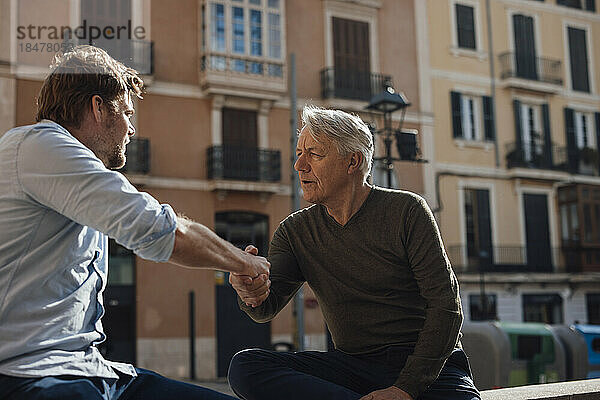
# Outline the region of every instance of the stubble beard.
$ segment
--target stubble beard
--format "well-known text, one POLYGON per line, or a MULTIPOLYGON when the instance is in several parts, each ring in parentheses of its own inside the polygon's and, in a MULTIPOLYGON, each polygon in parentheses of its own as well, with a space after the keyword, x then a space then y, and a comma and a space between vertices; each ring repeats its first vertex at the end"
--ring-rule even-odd
MULTIPOLYGON (((120 169, 124 166, 126 162, 125 149, 125 143, 121 140, 116 144, 107 149, 106 150, 106 160, 105 164, 107 168, 115 170, 120 169)), ((106 123, 104 130, 104 134, 105 138, 98 138, 105 141, 109 138, 112 138, 112 133, 114 132, 115 122, 115 118, 111 117, 106 123)))

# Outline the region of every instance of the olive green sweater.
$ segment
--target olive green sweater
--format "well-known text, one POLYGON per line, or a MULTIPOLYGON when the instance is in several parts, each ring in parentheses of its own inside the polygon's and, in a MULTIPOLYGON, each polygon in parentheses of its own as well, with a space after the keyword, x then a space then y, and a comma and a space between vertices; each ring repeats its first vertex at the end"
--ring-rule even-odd
POLYGON ((264 303, 255 309, 240 302, 240 306, 254 321, 263 322, 271 320, 290 300, 306 280, 315 293, 337 349, 352 354, 371 352, 390 345, 414 346, 414 352, 408 359, 394 384, 416 398, 435 380, 449 355, 459 343, 459 333, 462 322, 462 315, 458 283, 445 253, 439 231, 432 214, 424 199, 411 192, 373 188, 361 207, 344 226, 336 222, 323 205, 314 205, 291 215, 282 222, 274 234, 269 251, 271 266, 271 293, 264 303))

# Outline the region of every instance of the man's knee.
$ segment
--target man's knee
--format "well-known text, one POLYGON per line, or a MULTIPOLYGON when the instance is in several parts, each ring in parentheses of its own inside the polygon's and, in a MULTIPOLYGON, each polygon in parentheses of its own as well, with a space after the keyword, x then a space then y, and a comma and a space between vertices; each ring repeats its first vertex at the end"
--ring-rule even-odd
POLYGON ((233 389, 246 387, 248 382, 252 378, 249 378, 255 368, 255 365, 258 359, 262 358, 259 354, 263 351, 259 349, 246 349, 248 350, 243 350, 235 354, 231 360, 228 373, 229 382, 233 389))

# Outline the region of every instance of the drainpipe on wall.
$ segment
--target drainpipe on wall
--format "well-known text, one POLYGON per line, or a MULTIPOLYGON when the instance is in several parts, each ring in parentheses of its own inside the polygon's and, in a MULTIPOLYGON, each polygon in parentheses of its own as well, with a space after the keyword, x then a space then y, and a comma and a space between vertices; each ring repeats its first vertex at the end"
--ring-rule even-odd
MULTIPOLYGON (((296 81, 296 75, 295 54, 291 53, 289 59, 290 83, 290 106, 291 150, 290 161, 291 159, 291 180, 292 202, 291 207, 293 212, 297 211, 300 207, 299 192, 299 186, 298 177, 294 170, 294 165, 296 160, 297 134, 297 104, 296 81)), ((304 351, 304 304, 303 287, 301 287, 296 294, 293 301, 293 311, 292 315, 293 323, 293 340, 296 351, 304 351)))
POLYGON ((488 30, 488 53, 490 72, 491 83, 490 90, 491 91, 490 96, 492 100, 492 124, 494 133, 495 151, 495 162, 496 168, 500 168, 500 163, 498 137, 496 118, 496 107, 495 86, 496 88, 495 79, 495 73, 494 56, 493 45, 492 26, 491 9, 490 0, 486 0, 487 32, 488 30))

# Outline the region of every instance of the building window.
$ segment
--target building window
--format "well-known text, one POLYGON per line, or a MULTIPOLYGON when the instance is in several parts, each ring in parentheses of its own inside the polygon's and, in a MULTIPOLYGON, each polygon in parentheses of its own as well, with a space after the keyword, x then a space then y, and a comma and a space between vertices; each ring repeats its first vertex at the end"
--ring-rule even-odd
POLYGON ((209 4, 210 10, 210 47, 203 63, 203 68, 221 71, 232 71, 236 72, 279 77, 283 76, 282 56, 283 52, 281 5, 280 1, 270 0, 223 0, 209 4), (209 54, 216 52, 221 54, 209 54))
POLYGON ((540 110, 539 106, 525 104, 521 104, 521 138, 526 162, 527 161, 532 161, 534 157, 539 156, 543 153, 543 146, 544 144, 542 134, 541 125, 540 110))
POLYGON ((600 325, 600 293, 586 293, 586 303, 588 319, 587 322, 589 324, 600 325))
POLYGON ((516 77, 531 80, 538 80, 538 62, 536 49, 535 32, 535 22, 534 17, 526 15, 514 14, 512 20, 513 20, 514 50, 514 66, 516 70, 516 77))
POLYGON ((550 293, 546 294, 523 294, 523 322, 536 322, 550 324, 563 324, 563 315, 562 308, 563 302, 562 298, 559 294, 550 293))
POLYGON ((558 198, 561 222, 561 237, 568 271, 576 272, 589 267, 600 265, 600 187, 589 185, 571 185, 558 188, 558 198))
POLYGON ((493 254, 491 228, 491 223, 489 197, 489 191, 484 189, 464 189, 464 207, 465 217, 467 265, 471 267, 482 268, 490 267, 493 263, 493 254))
POLYGON ((281 34, 280 15, 273 13, 269 13, 269 57, 278 59, 281 58, 281 34))
POLYGON ((455 4, 456 21, 457 35, 458 47, 462 48, 475 50, 477 46, 476 42, 474 9, 473 7, 461 4, 455 4))
POLYGON ((470 321, 474 321, 497 320, 497 298, 496 294, 485 294, 485 298, 479 294, 469 294, 470 317, 470 321), (485 304, 483 304, 483 299, 485 299, 485 304))
POLYGON ((588 57, 587 41, 586 37, 587 33, 586 30, 570 27, 568 27, 568 42, 571 76, 572 90, 590 93, 590 88, 588 57))
POLYGON ((492 102, 491 97, 485 96, 479 96, 455 92, 451 92, 451 103, 453 123, 453 138, 471 141, 493 141, 495 136, 494 132, 492 102))
POLYGON ((568 165, 571 173, 575 173, 589 175, 598 175, 600 162, 598 152, 598 147, 597 138, 600 133, 600 113, 595 113, 578 111, 570 108, 564 108, 565 122, 565 128, 567 147, 568 165))
POLYGON ((224 4, 212 4, 211 10, 212 26, 211 38, 212 38, 211 44, 211 48, 216 51, 224 52, 226 50, 225 37, 225 19, 224 4))
POLYGON ((590 11, 592 12, 596 12, 595 0, 557 0, 557 4, 560 5, 572 8, 590 11))

